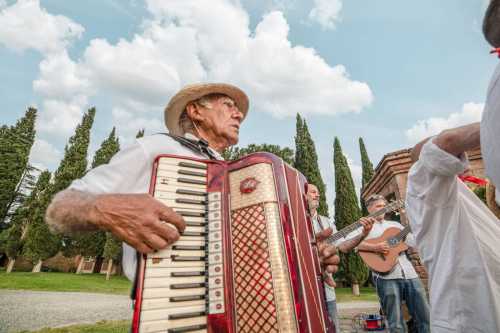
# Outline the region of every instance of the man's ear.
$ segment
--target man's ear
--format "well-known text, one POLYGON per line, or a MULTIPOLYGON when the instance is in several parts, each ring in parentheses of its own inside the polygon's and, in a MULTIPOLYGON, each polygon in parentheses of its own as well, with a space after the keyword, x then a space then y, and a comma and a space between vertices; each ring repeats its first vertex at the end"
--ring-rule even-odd
POLYGON ((201 109, 196 103, 192 103, 192 102, 186 106, 186 110, 187 114, 190 119, 195 121, 200 122, 204 119, 201 109))

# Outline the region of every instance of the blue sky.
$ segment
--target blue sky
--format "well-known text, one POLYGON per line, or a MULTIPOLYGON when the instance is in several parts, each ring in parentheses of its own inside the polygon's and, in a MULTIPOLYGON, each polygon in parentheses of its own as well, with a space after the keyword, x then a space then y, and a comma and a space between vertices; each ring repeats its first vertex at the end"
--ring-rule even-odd
POLYGON ((366 1, 360 0, 258 0, 250 1, 210 0, 154 0, 140 1, 96 0, 81 2, 55 1, 0 1, 0 75, 3 83, 0 89, 0 124, 13 124, 30 104, 39 108, 37 142, 32 153, 32 163, 52 169, 56 168, 67 140, 83 111, 96 105, 97 114, 92 136, 92 152, 115 125, 124 145, 129 143, 139 128, 144 127, 149 134, 162 130, 162 108, 180 87, 189 83, 211 80, 233 82, 246 90, 251 99, 251 110, 241 132, 241 145, 266 142, 293 147, 296 111, 306 117, 319 154, 323 177, 327 183, 329 204, 333 206, 332 142, 338 136, 350 161, 355 182, 359 185, 360 169, 358 137, 364 138, 372 162, 376 165, 385 153, 408 147, 420 139, 444 129, 480 119, 488 81, 499 59, 488 54, 490 48, 481 34, 481 21, 488 0, 453 0, 408 2, 393 0, 366 1))

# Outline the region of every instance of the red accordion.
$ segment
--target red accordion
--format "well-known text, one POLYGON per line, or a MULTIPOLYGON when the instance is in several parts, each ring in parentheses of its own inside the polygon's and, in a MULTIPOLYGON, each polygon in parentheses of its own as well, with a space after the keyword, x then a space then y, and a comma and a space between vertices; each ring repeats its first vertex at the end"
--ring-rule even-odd
POLYGON ((327 316, 322 279, 311 223, 306 212, 305 177, 276 156, 266 153, 256 153, 233 162, 194 159, 170 155, 159 155, 154 164, 150 193, 156 198, 182 215, 188 225, 179 240, 168 248, 142 257, 139 263, 132 333, 158 332, 178 333, 187 332, 334 332, 334 328, 327 316))

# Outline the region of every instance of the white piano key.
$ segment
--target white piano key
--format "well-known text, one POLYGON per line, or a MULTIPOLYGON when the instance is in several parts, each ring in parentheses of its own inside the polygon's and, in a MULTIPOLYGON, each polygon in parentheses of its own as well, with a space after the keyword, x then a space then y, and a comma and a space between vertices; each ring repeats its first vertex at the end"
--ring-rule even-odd
POLYGON ((161 298, 172 297, 182 296, 199 295, 205 295, 206 292, 206 288, 200 287, 201 288, 181 289, 159 288, 148 288, 143 290, 143 299, 161 298))
MULTIPOLYGON (((158 164, 160 168, 166 165, 167 165, 179 166, 179 163, 187 163, 200 166, 205 168, 207 167, 207 163, 195 161, 187 159, 176 158, 168 157, 161 157, 158 164)), ((200 170, 202 170, 203 169, 198 169, 200 170)))
POLYGON ((143 301, 141 305, 141 312, 147 310, 163 309, 170 308, 174 308, 182 306, 197 306, 206 304, 206 299, 194 300, 190 301, 174 302, 169 299, 171 298, 162 298, 158 299, 148 299, 143 301))
MULTIPOLYGON (((140 333, 158 333, 163 332, 167 333, 169 329, 173 328, 190 326, 197 325, 202 325, 207 323, 206 315, 202 317, 198 317, 178 320, 172 321, 165 320, 153 321, 145 322, 140 324, 140 333)), ((206 332, 206 330, 202 330, 198 331, 191 331, 188 333, 199 332, 206 332)))
POLYGON ((205 276, 187 277, 177 277, 165 276, 167 277, 148 278, 144 279, 144 288, 169 288, 173 284, 177 284, 200 283, 205 283, 205 276))

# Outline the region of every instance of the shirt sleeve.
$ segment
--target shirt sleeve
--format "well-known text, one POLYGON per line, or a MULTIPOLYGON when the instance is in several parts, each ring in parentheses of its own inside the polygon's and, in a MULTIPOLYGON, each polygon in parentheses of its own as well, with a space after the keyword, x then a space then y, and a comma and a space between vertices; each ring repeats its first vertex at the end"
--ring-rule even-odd
POLYGON ((442 207, 454 202, 456 198, 457 175, 463 173, 468 167, 468 163, 464 155, 458 158, 441 149, 430 139, 422 149, 419 160, 411 167, 408 176, 408 182, 407 193, 409 197, 417 198, 422 201, 431 206, 438 206, 442 207))
POLYGON ((140 142, 136 141, 134 144, 120 151, 112 158, 108 164, 102 165, 89 171, 84 177, 73 181, 69 188, 96 194, 113 193, 136 193, 147 192, 151 171, 151 161, 149 161, 140 142))

